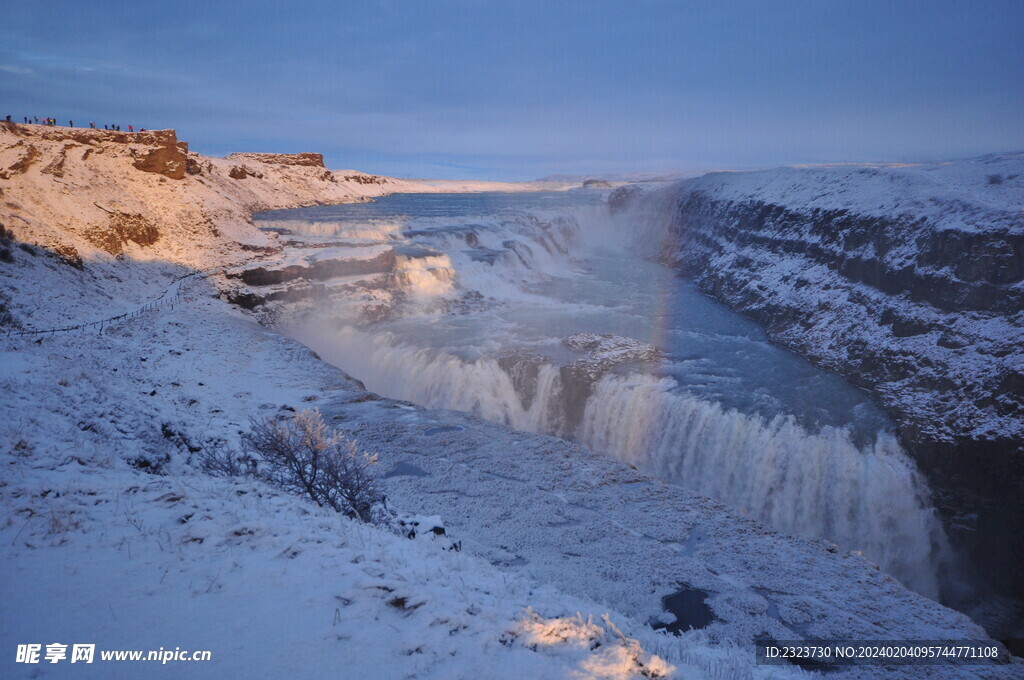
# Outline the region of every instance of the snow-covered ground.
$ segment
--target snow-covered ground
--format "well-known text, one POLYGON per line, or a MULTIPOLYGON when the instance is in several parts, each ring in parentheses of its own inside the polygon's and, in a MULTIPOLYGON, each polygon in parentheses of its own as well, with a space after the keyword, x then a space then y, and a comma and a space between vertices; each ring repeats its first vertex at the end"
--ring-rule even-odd
MULTIPOLYGON (((107 329, 103 334, 79 333, 5 340, 0 364, 5 398, 2 405, 4 527, 0 529, 5 597, 0 605, 5 677, 154 677, 153 662, 96 663, 92 668, 12 664, 17 643, 95 643, 99 649, 210 649, 214 661, 189 665, 186 677, 339 677, 542 677, 639 677, 642 673, 735 676, 749 667, 753 650, 713 649, 700 640, 679 647, 621 614, 611 613, 614 625, 601 619, 610 610, 520 574, 500 571, 466 551, 445 550, 451 542, 409 539, 344 518, 254 481, 208 477, 197 469, 197 449, 221 439, 234 442, 250 416, 289 407, 316 406, 324 396, 351 397, 359 389, 342 374, 321 364, 303 347, 262 328, 215 297, 208 283, 195 283, 174 310, 163 309, 107 329)), ((68 267, 51 260, 18 263, 20 277, 55 284, 68 267)), ((181 668, 161 671, 181 678, 181 668)))
MULTIPOLYGON (((197 174, 177 180, 130 168, 131 151, 103 142, 91 154, 121 158, 107 165, 84 165, 58 178, 38 159, 1 185, 8 204, 2 219, 33 252, 12 245, 13 261, 0 263, 3 303, 22 327, 39 329, 98 320, 135 310, 173 289, 175 301, 92 329, 46 335, 8 335, 0 341, 0 501, 5 519, 0 527, 0 645, 4 677, 529 677, 642 677, 717 678, 796 677, 801 670, 754 664, 754 637, 984 639, 985 633, 965 616, 912 593, 858 554, 844 553, 831 544, 785 536, 697 494, 648 478, 618 462, 555 438, 521 433, 459 413, 429 410, 378 397, 298 343, 282 337, 224 301, 208 279, 198 276, 176 283, 176 277, 210 267, 214 271, 276 251, 276 239, 248 224, 248 212, 260 206, 341 200, 307 194, 298 178, 308 171, 251 159, 222 159, 227 166, 243 163, 265 176, 229 180, 240 185, 294 172, 260 198, 216 191, 228 229, 207 202, 197 174), (448 538, 409 540, 381 528, 356 523, 251 479, 210 477, 199 468, 204 448, 236 445, 251 419, 314 407, 378 456, 394 509, 443 519, 448 538), (110 188, 161 232, 153 243, 122 242, 122 258, 94 245, 88 211, 73 225, 75 212, 110 188), (17 664, 18 644, 96 644, 99 650, 210 649, 210 662, 118 662, 17 664), (650 629, 647 619, 662 617, 661 598, 682 588, 706 591, 711 625, 676 637, 650 629), (65 250, 74 246, 82 268, 65 250)), ((938 677, 1015 677, 1021 665, 930 667, 938 677)), ((919 677, 911 670, 864 667, 846 673, 856 677, 919 677)), ((59 154, 63 141, 35 139, 37 152, 59 154)), ((220 176, 216 185, 242 189, 220 176)))
MULTIPOLYGON (((706 499, 644 477, 624 465, 553 438, 519 433, 457 413, 429 411, 372 396, 303 347, 263 328, 219 299, 208 283, 196 281, 172 309, 162 308, 103 331, 4 340, 2 359, 3 526, 3 579, 10 594, 1 604, 4 650, 22 643, 95 642, 100 649, 211 649, 216 662, 188 667, 189 678, 239 674, 278 678, 285 670, 307 677, 336 676, 340 665, 363 677, 638 677, 665 662, 674 677, 778 677, 786 668, 753 666, 753 645, 740 642, 755 635, 961 639, 985 637, 967 618, 908 591, 859 556, 835 552, 834 546, 781 536, 706 499), (197 470, 199 447, 236 442, 249 417, 313 406, 381 457, 392 504, 401 510, 441 516, 463 552, 446 551, 449 541, 410 540, 339 517, 254 481, 211 478, 197 470), (643 625, 680 581, 712 593, 708 603, 720 621, 675 639, 643 625), (605 613, 635 644, 624 640, 601 618, 605 613), (596 622, 596 630, 574 618, 577 611, 596 622)), ((40 285, 58 286, 68 267, 54 259, 18 258, 17 276, 40 285)), ((94 667, 97 677, 138 677, 149 665, 107 663, 94 667)), ((68 666, 18 666, 6 659, 8 678, 62 672, 68 666)))
POLYGON ((843 209, 866 215, 885 216, 908 214, 926 218, 936 226, 963 230, 992 229, 1001 225, 1017 223, 1024 206, 1024 193, 1020 188, 1024 153, 1008 153, 930 164, 846 164, 795 166, 756 171, 708 173, 692 183, 694 187, 718 200, 741 201, 755 198, 778 205, 799 206, 806 209, 833 210, 843 209))

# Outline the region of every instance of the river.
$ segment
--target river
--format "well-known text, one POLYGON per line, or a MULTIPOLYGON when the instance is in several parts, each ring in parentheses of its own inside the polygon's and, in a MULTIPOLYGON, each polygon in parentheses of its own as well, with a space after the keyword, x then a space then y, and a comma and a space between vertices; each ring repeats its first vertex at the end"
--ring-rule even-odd
POLYGON ((371 321, 327 304, 284 330, 384 396, 408 400, 428 407, 460 410, 519 429, 573 439, 658 477, 708 495, 790 534, 833 541, 848 550, 859 550, 908 586, 932 598, 940 597, 950 552, 923 478, 895 438, 892 424, 867 393, 770 342, 759 326, 698 292, 693 283, 670 269, 641 258, 629 244, 637 226, 611 219, 601 193, 400 194, 365 203, 276 211, 257 216, 257 224, 326 242, 390 243, 411 256, 394 281, 408 292, 399 312, 371 321))

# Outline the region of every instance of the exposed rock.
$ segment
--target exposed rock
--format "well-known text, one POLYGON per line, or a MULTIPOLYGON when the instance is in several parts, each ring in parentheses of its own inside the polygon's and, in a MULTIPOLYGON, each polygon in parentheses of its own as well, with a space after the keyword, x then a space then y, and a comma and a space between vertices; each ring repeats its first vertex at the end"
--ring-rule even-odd
POLYGON ((132 148, 132 154, 135 168, 147 172, 157 173, 172 179, 180 180, 185 176, 187 161, 187 144, 177 141, 175 132, 170 130, 141 133, 134 133, 139 136, 130 140, 132 143, 142 145, 142 148, 132 148))
POLYGON ((38 149, 33 145, 22 140, 17 143, 14 147, 19 147, 16 159, 5 169, 0 169, 0 179, 6 180, 16 175, 24 173, 35 161, 40 155, 38 149))
POLYGON ((2 224, 0 224, 0 262, 9 263, 15 262, 14 261, 12 250, 14 243, 14 238, 13 234, 7 231, 6 227, 2 224))
POLYGON ((67 152, 72 149, 77 148, 78 144, 65 144, 58 154, 41 170, 45 174, 49 174, 60 178, 64 176, 64 169, 67 157, 67 152))
POLYGON ((384 184, 389 183, 389 178, 361 173, 356 173, 344 176, 344 180, 361 184, 384 184))
POLYGON ((270 290, 256 290, 249 288, 229 289, 222 291, 222 297, 229 302, 245 309, 252 310, 272 302, 282 302, 293 303, 324 299, 328 297, 328 289, 324 284, 301 281, 291 285, 276 287, 270 290))
POLYGON ((236 180, 243 180, 250 176, 258 179, 263 179, 263 174, 252 170, 247 166, 241 165, 243 166, 232 166, 229 172, 229 177, 236 180))
POLYGON ((308 281, 324 280, 336 277, 390 272, 394 269, 395 257, 394 251, 389 249, 373 257, 359 258, 339 256, 316 259, 299 263, 291 263, 279 265, 260 265, 227 271, 228 278, 238 278, 248 286, 261 286, 274 285, 303 278, 308 281))
POLYGON ((64 244, 58 244, 52 248, 53 252, 65 263, 77 269, 81 270, 85 267, 82 258, 75 247, 64 244))
POLYGON ((607 373, 617 367, 628 364, 655 361, 660 354, 655 346, 634 339, 609 334, 577 333, 562 339, 563 346, 583 356, 560 368, 560 378, 564 393, 565 425, 567 431, 574 431, 581 421, 586 403, 597 381, 607 373))
MULTIPOLYGON (((65 149, 81 144, 97 149, 113 144, 127 148, 136 169, 159 174, 174 179, 184 178, 187 151, 187 143, 177 141, 175 130, 162 130, 133 133, 85 128, 71 128, 4 123, 0 129, 13 136, 62 143, 65 149)), ((33 144, 21 139, 25 149, 24 156, 0 175, 0 179, 8 179, 13 175, 25 172, 40 152, 33 144)), ((83 155, 83 161, 91 154, 88 150, 83 155)))
POLYGON ((277 154, 273 153, 256 153, 242 152, 240 153, 233 153, 226 157, 230 160, 248 160, 263 163, 279 165, 325 167, 322 154, 316 153, 277 154))
POLYGON ((213 172, 213 167, 212 163, 195 154, 189 154, 186 160, 186 173, 192 175, 209 174, 213 172))
MULTIPOLYGON (((566 433, 574 431, 582 417, 585 404, 595 385, 605 374, 619 366, 641 362, 654 361, 660 354, 654 346, 629 338, 608 334, 578 333, 562 339, 562 344, 579 357, 559 366, 559 377, 562 387, 562 397, 555 406, 562 409, 560 420, 566 433)), ((537 395, 539 373, 542 366, 554 362, 551 358, 529 349, 521 349, 509 351, 498 359, 498 365, 510 378, 514 388, 524 408, 529 409, 537 395)))
POLYGON ((104 227, 89 231, 87 235, 93 244, 110 254, 117 255, 122 252, 124 244, 133 242, 141 246, 152 246, 159 238, 159 229, 142 214, 135 213, 131 214, 119 212, 115 212, 110 215, 108 223, 104 227))
POLYGON ((510 378, 517 395, 525 409, 529 409, 537 395, 538 380, 540 368, 550 360, 537 353, 526 349, 518 349, 509 352, 498 358, 498 365, 510 378))

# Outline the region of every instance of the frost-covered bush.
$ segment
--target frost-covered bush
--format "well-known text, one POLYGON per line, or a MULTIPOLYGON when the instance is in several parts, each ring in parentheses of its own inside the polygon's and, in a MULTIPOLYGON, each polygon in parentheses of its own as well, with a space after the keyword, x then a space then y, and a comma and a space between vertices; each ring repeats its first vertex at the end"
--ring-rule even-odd
POLYGON ((20 328, 20 325, 10 310, 11 300, 9 296, 0 290, 0 327, 20 328))
POLYGON ((230 447, 226 441, 220 439, 204 443, 200 448, 199 455, 200 467, 210 475, 231 477, 244 476, 254 477, 258 476, 258 461, 251 455, 239 452, 230 447))
POLYGON ((242 439, 245 453, 258 457, 263 462, 261 476, 285 490, 308 496, 319 505, 367 522, 373 521, 376 508, 383 503, 384 497, 380 483, 376 456, 359 451, 356 444, 326 424, 317 410, 304 410, 285 420, 278 421, 272 418, 253 419, 251 429, 242 439))
POLYGON ((4 225, 0 222, 0 261, 7 263, 11 263, 14 261, 11 250, 12 240, 11 234, 6 229, 4 225))

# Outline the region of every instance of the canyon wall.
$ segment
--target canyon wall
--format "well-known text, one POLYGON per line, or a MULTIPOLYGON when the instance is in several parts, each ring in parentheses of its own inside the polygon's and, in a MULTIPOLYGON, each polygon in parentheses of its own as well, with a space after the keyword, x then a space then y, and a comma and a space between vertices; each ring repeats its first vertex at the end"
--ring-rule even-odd
POLYGON ((631 185, 614 191, 609 202, 626 232, 635 231, 633 246, 695 278, 702 290, 734 309, 759 321, 776 341, 873 392, 897 422, 900 437, 928 477, 948 527, 979 559, 990 582, 1024 595, 1024 571, 1015 555, 1024 554, 1024 221, 1024 154, 1009 154, 927 166, 841 166, 780 169, 746 173, 716 173, 651 190, 631 185))

